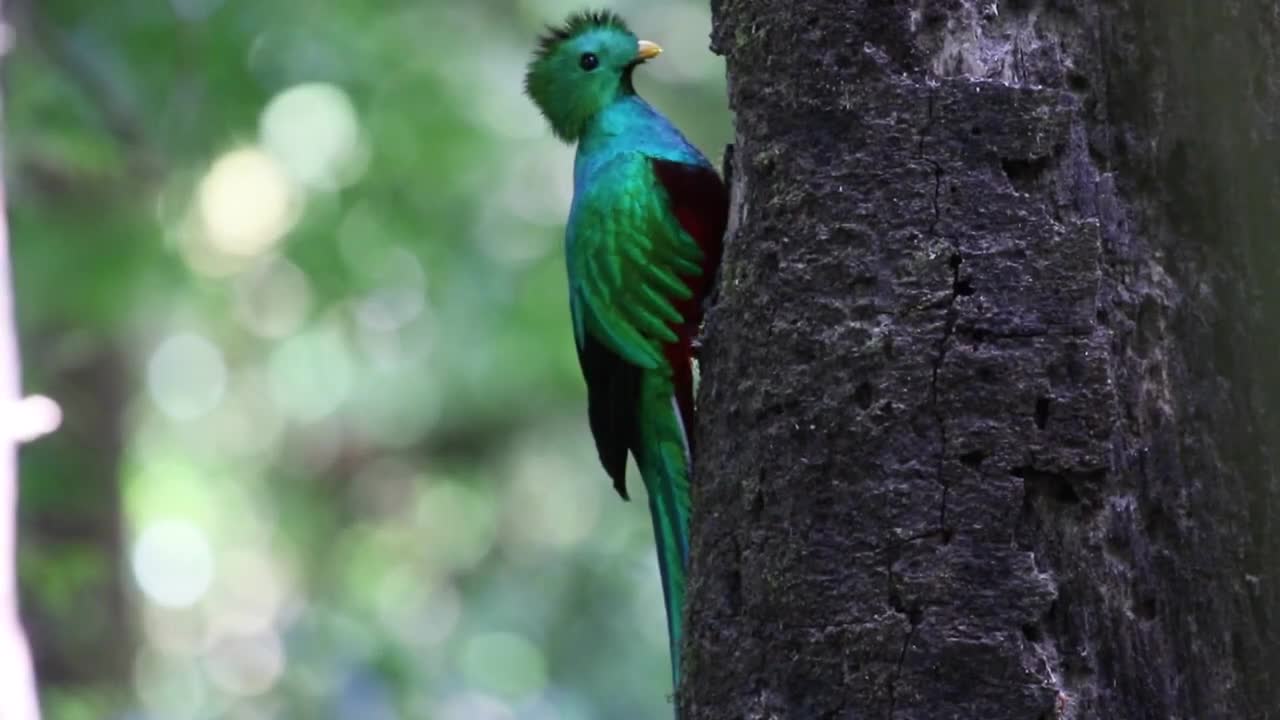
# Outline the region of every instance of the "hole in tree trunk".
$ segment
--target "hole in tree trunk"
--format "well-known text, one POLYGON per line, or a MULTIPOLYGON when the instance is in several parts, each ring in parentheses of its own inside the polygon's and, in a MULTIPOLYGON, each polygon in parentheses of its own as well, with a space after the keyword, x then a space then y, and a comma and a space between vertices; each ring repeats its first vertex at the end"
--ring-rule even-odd
POLYGON ((1036 399, 1035 410, 1035 422, 1038 428, 1043 429, 1046 427, 1050 408, 1050 399, 1046 396, 1042 396, 1036 399))

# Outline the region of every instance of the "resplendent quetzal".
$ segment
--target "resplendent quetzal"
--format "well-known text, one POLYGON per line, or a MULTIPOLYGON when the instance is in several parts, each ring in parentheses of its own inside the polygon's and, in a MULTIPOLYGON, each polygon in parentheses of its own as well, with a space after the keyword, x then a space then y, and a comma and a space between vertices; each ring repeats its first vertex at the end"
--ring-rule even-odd
POLYGON ((693 404, 692 342, 701 322, 702 303, 717 269, 728 212, 727 191, 712 165, 671 123, 636 94, 632 79, 634 68, 662 52, 653 42, 639 41, 617 14, 603 12, 577 13, 543 37, 526 74, 526 90, 560 139, 577 145, 574 174, 574 195, 566 230, 566 254, 571 315, 579 359, 587 385, 589 422, 601 461, 619 494, 626 499, 625 471, 628 450, 634 456, 647 489, 667 613, 673 680, 678 688, 683 599, 688 558, 693 404))

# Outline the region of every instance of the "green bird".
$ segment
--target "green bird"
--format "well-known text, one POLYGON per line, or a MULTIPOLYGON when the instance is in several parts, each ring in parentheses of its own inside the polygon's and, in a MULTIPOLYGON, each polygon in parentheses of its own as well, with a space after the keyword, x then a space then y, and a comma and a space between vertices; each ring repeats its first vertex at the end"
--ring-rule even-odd
POLYGON ((527 71, 524 88, 560 139, 577 145, 574 173, 574 194, 566 229, 565 245, 571 318, 578 355, 588 392, 588 419, 601 462, 618 493, 627 500, 625 474, 628 451, 634 457, 647 490, 666 607, 673 682, 679 687, 683 601, 688 560, 693 417, 693 341, 701 322, 703 302, 717 270, 728 213, 728 194, 711 163, 664 117, 637 95, 632 78, 634 68, 662 52, 656 44, 638 40, 618 15, 603 11, 576 13, 543 36, 527 71))

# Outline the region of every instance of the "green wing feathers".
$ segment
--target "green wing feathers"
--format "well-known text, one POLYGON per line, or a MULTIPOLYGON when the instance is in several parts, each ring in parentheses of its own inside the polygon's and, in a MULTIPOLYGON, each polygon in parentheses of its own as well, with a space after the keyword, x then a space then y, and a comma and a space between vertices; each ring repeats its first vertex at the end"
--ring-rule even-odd
POLYGON ((575 336, 588 389, 589 415, 601 460, 621 495, 626 498, 625 467, 627 451, 635 458, 648 493, 668 621, 673 678, 678 687, 684 587, 689 553, 690 451, 680 404, 689 405, 688 368, 671 364, 687 362, 681 328, 690 322, 679 310, 694 294, 683 278, 698 278, 703 272, 703 251, 674 214, 670 194, 655 174, 652 160, 640 152, 623 152, 591 170, 592 182, 576 196, 567 235, 566 253, 575 336))
POLYGON ((678 340, 670 325, 683 322, 674 302, 691 298, 692 292, 679 276, 701 274, 702 251, 669 211, 666 192, 659 185, 648 158, 640 153, 621 153, 605 164, 587 192, 575 201, 567 257, 575 324, 594 335, 625 360, 650 371, 664 367, 663 346, 678 340))
POLYGON ((641 420, 639 428, 641 440, 636 458, 648 495, 666 609, 674 686, 678 687, 680 672, 680 652, 682 635, 685 579, 689 553, 690 483, 690 461, 688 440, 675 398, 673 383, 664 375, 647 371, 642 379, 639 405, 641 420))

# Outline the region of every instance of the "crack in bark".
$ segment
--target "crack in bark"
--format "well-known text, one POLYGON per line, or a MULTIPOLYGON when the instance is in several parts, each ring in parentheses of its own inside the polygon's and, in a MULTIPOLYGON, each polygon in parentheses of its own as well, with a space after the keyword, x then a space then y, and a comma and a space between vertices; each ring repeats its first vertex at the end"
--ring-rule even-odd
MULTIPOLYGON (((926 117, 926 121, 919 131, 919 140, 917 146, 918 157, 925 159, 924 144, 931 130, 934 123, 934 104, 935 100, 934 95, 934 84, 931 80, 926 80, 929 90, 926 97, 927 102, 926 117)), ((937 206, 935 201, 935 211, 937 206)))
MULTIPOLYGON (((936 481, 942 485, 939 513, 939 527, 945 538, 947 532, 946 521, 949 486, 943 470, 948 444, 945 421, 938 406, 938 375, 955 331, 957 317, 954 305, 960 294, 959 268, 963 260, 958 244, 952 239, 946 238, 953 250, 949 261, 952 271, 950 294, 946 304, 943 335, 939 341, 937 354, 933 360, 930 384, 930 409, 937 425, 939 437, 939 452, 936 469, 936 481)), ((937 230, 941 218, 940 199, 942 178, 944 173, 940 163, 926 155, 924 145, 935 120, 935 84, 927 81, 929 89, 927 95, 927 121, 921 129, 917 150, 920 158, 932 166, 934 174, 934 185, 932 201, 933 216, 927 234, 930 239, 941 238, 937 230)))
POLYGON ((881 551, 888 553, 897 553, 911 544, 925 540, 934 540, 945 541, 949 535, 941 530, 927 530, 902 539, 895 543, 884 547, 881 551))
MULTIPOLYGON (((950 262, 953 271, 951 292, 946 308, 943 334, 939 341, 937 353, 932 363, 930 387, 930 406, 939 433, 939 452, 936 467, 936 481, 942 485, 939 515, 939 524, 942 533, 947 534, 947 506, 949 491, 949 483, 944 472, 944 465, 948 449, 948 440, 945 419, 939 407, 938 398, 938 376, 947 353, 950 342, 954 335, 957 316, 954 304, 959 296, 958 286, 960 268, 963 258, 956 243, 952 241, 953 253, 950 262)), ((937 170, 938 183, 940 184, 941 171, 937 170)))
POLYGON ((919 623, 911 623, 911 628, 904 639, 894 671, 889 679, 888 686, 888 703, 887 720, 892 720, 896 710, 896 684, 900 674, 909 647, 916 633, 919 623))
POLYGON ((906 617, 910 625, 910 629, 904 638, 893 672, 887 682, 888 709, 887 714, 888 720, 892 720, 896 709, 896 685, 909 648, 922 621, 922 608, 906 606, 899 594, 896 585, 896 574, 893 567, 899 558, 899 552, 911 543, 938 537, 945 538, 945 532, 929 531, 905 539, 900 542, 885 548, 889 556, 886 561, 887 589, 887 602, 891 610, 906 617))
MULTIPOLYGON (((956 315, 954 305, 959 294, 959 269, 962 259, 959 246, 954 240, 946 239, 952 248, 952 254, 948 261, 953 270, 949 297, 947 301, 943 334, 939 341, 937 353, 931 364, 930 397, 930 408, 938 428, 940 442, 935 480, 942 485, 939 516, 939 530, 920 536, 927 537, 937 534, 945 544, 950 538, 946 525, 946 517, 949 488, 943 469, 948 443, 944 419, 938 407, 938 374, 955 331, 956 315)), ((933 168, 934 186, 931 200, 933 215, 926 236, 930 239, 939 239, 938 227, 941 219, 940 201, 943 169, 940 163, 926 155, 924 146, 935 120, 935 103, 934 84, 929 81, 927 97, 927 121, 920 131, 920 138, 917 146, 918 156, 933 168)), ((919 613, 907 611, 910 628, 905 637, 893 671, 887 683, 888 699, 888 720, 892 720, 896 710, 896 695, 897 685, 907 654, 921 621, 919 613)), ((891 583, 893 574, 891 564, 889 570, 891 583)))

